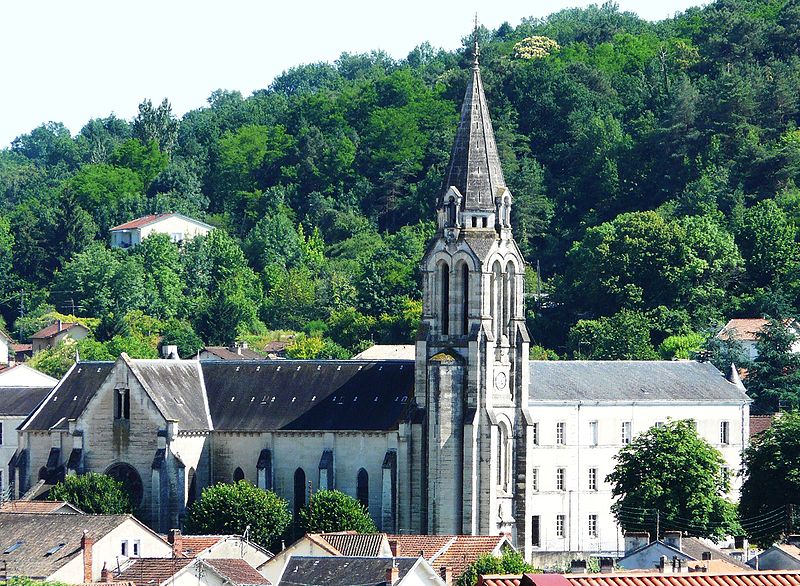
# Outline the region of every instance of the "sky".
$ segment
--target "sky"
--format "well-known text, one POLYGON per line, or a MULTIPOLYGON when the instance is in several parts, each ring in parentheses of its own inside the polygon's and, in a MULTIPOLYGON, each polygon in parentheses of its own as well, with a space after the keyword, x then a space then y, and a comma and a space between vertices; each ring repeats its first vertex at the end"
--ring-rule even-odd
MULTIPOLYGON (((215 89, 238 90, 245 96, 265 86, 285 69, 304 63, 336 60, 342 52, 359 53, 382 49, 395 58, 403 58, 415 47, 425 41, 452 51, 471 30, 476 11, 481 24, 493 30, 506 21, 515 26, 525 17, 541 17, 563 8, 589 5, 593 1, 557 0, 527 2, 508 0, 403 0, 392 2, 377 0, 219 0, 25 0, 0 3, 0 54, 5 56, 0 63, 0 149, 17 137, 48 121, 62 122, 75 134, 89 119, 113 114, 129 120, 136 115, 139 103, 149 97, 155 104, 168 97, 176 116, 205 105, 208 97, 215 89)), ((659 20, 698 4, 702 0, 617 0, 621 10, 632 11, 649 20, 659 20)))

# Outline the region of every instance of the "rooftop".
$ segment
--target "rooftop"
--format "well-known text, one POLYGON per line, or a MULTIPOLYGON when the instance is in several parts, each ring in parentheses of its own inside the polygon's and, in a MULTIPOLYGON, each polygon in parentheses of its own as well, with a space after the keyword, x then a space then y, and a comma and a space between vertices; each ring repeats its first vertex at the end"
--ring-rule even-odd
POLYGON ((399 578, 402 579, 413 567, 417 562, 417 558, 408 558, 404 557, 390 558, 333 556, 329 557, 315 557, 293 556, 288 560, 278 584, 287 586, 328 584, 335 585, 384 586, 386 582, 386 571, 394 562, 399 570, 399 578))
POLYGON ((413 557, 419 556, 423 557, 436 569, 447 567, 451 568, 453 576, 459 576, 480 556, 489 553, 496 553, 506 544, 511 547, 506 536, 502 535, 483 536, 465 535, 386 535, 390 541, 397 541, 398 555, 413 557))
POLYGON ((86 329, 85 326, 78 323, 70 322, 56 322, 40 330, 31 336, 32 339, 48 339, 62 332, 67 331, 77 326, 86 329))
POLYGON ((38 501, 12 500, 3 502, 0 506, 0 513, 30 513, 34 514, 55 513, 63 513, 84 514, 74 506, 64 501, 38 501))
POLYGON ((390 359, 415 360, 415 344, 399 344, 395 345, 381 344, 377 344, 370 347, 353 357, 354 359, 373 360, 390 359))

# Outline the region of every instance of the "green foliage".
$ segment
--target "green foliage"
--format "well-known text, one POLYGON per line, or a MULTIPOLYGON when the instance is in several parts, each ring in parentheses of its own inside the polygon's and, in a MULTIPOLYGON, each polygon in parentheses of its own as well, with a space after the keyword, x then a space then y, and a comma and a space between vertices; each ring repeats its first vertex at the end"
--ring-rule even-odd
POLYGON ((725 461, 721 454, 698 435, 694 425, 690 420, 668 422, 660 427, 653 427, 635 437, 631 443, 623 447, 615 457, 616 463, 614 470, 606 479, 612 486, 612 495, 617 498, 612 507, 613 514, 624 531, 655 531, 657 511, 660 530, 685 530, 691 535, 716 539, 740 534, 735 505, 725 498, 730 489, 730 481, 723 469, 725 461))
POLYGON ((772 426, 752 439, 744 455, 745 467, 739 509, 743 520, 742 524, 751 541, 765 548, 780 540, 788 529, 788 506, 798 507, 800 490, 800 412, 782 413, 774 420, 772 426))
POLYGON ((569 332, 569 346, 575 356, 581 358, 599 360, 645 360, 654 359, 656 355, 650 340, 651 321, 641 313, 624 309, 610 317, 605 317, 595 320, 580 320, 569 332))
POLYGON ((762 332, 758 332, 756 347, 758 355, 749 367, 747 379, 747 386, 750 396, 755 400, 752 409, 756 412, 776 412, 781 405, 795 409, 800 408, 800 355, 793 350, 799 340, 793 328, 779 319, 770 319, 762 332))
POLYGON ((84 512, 90 514, 119 514, 132 513, 133 509, 129 495, 122 483, 107 475, 91 472, 81 475, 71 475, 51 488, 48 494, 48 499, 55 501, 65 501, 77 507, 84 512))
POLYGON ((320 490, 313 494, 307 504, 299 512, 301 526, 306 533, 316 533, 346 531, 355 531, 359 533, 376 533, 377 529, 366 508, 356 499, 337 490, 320 490))
POLYGON ((693 358, 703 347, 705 342, 705 338, 702 334, 694 333, 689 333, 684 335, 676 335, 670 336, 663 340, 657 350, 661 358, 666 360, 679 359, 686 359, 693 358))
POLYGON ((491 554, 483 554, 474 562, 467 569, 461 576, 457 577, 456 586, 475 586, 480 575, 498 574, 503 575, 519 575, 525 573, 538 573, 542 572, 526 562, 521 554, 510 549, 504 551, 501 557, 495 556, 491 554))
POLYGON ((291 522, 291 515, 287 502, 271 491, 266 491, 254 486, 244 479, 233 484, 220 483, 203 489, 201 496, 189 509, 185 525, 186 534, 242 535, 249 526, 249 539, 267 549, 274 547, 291 522))

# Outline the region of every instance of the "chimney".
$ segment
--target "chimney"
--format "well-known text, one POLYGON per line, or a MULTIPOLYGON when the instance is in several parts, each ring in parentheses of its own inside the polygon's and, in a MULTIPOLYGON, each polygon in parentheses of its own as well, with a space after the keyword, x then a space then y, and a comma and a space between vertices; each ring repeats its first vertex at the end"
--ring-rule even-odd
POLYGON ((450 586, 452 583, 452 567, 441 567, 439 571, 440 576, 446 585, 450 586))
POLYGON ((668 545, 682 552, 682 533, 679 531, 664 531, 663 542, 668 545))
POLYGON ((702 552, 702 561, 710 561, 712 558, 712 553, 709 551, 704 551, 706 552, 702 552))
POLYGON ((572 560, 570 564, 570 568, 569 572, 572 574, 585 574, 587 565, 585 560, 572 560))
POLYGON ((180 359, 177 348, 177 345, 163 345, 162 348, 162 357, 165 359, 172 359, 176 360, 180 359))
POLYGON ((633 551, 650 543, 650 534, 647 532, 627 532, 624 536, 625 555, 626 555, 633 551))
POLYGON ((57 322, 57 331, 60 332, 61 332, 63 328, 63 324, 61 319, 58 319, 57 322))
POLYGON ((672 566, 667 563, 667 557, 663 555, 659 557, 658 571, 663 574, 668 574, 672 572, 672 566))
POLYGON ((172 547, 172 557, 174 558, 183 557, 182 538, 181 529, 170 529, 168 536, 168 542, 172 547))
POLYGON ((390 567, 386 569, 386 582, 387 586, 390 586, 396 583, 399 579, 399 568, 395 564, 394 558, 390 567))
POLYGON ((92 559, 92 555, 93 539, 88 536, 88 532, 84 530, 81 540, 81 546, 83 557, 83 583, 89 583, 93 582, 92 559))
POLYGON ((111 574, 109 570, 107 569, 106 564, 104 561, 103 567, 101 571, 101 575, 100 582, 107 583, 112 582, 111 578, 111 574))
POLYGON ((800 534, 791 534, 786 537, 786 542, 789 546, 790 545, 797 547, 800 547, 800 534))
POLYGON ((610 574, 614 572, 614 559, 611 557, 600 557, 600 573, 605 574, 610 574))
POLYGON ((389 539, 388 542, 392 557, 398 557, 398 541, 395 539, 389 539))

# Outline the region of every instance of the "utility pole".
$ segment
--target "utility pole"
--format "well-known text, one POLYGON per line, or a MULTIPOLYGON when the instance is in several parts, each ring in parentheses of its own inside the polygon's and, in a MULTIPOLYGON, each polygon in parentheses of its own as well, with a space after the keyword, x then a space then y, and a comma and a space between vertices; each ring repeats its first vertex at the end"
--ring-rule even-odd
MULTIPOLYGON (((24 288, 21 288, 19 292, 19 318, 24 317, 25 308, 24 307, 24 295, 25 293, 24 288)), ((19 326, 18 327, 18 340, 21 341, 22 339, 22 326, 18 319, 19 326)))

